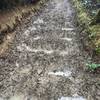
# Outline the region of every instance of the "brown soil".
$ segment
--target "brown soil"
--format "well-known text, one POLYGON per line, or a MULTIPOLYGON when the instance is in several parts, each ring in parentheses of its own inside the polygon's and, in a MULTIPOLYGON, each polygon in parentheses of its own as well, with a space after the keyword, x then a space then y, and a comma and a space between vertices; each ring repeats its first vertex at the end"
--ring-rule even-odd
POLYGON ((40 0, 39 2, 34 5, 30 5, 22 7, 18 7, 15 9, 5 11, 1 12, 3 11, 0 11, 0 56, 4 55, 2 54, 6 52, 9 46, 9 44, 13 41, 14 35, 13 35, 14 33, 13 32, 16 27, 16 26, 21 24, 22 19, 24 19, 32 13, 34 14, 34 13, 38 12, 39 8, 40 10, 46 0, 40 0), (10 39, 8 38, 9 36, 10 38, 10 39))

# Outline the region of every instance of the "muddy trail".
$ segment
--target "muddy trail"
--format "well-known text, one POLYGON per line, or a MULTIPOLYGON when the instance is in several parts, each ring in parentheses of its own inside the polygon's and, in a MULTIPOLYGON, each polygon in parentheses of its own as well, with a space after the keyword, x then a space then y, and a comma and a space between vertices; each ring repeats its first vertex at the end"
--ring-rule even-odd
POLYGON ((74 25, 75 19, 74 14, 75 16, 75 12, 70 2, 70 0, 49 0, 46 4, 46 5, 39 13, 34 15, 30 15, 27 19, 23 21, 22 25, 18 27, 15 31, 16 35, 11 47, 9 51, 5 56, 0 58, 0 100, 100 100, 100 77, 99 75, 95 75, 86 71, 85 69, 85 65, 87 61, 87 56, 82 50, 82 45, 79 39, 77 31, 77 27, 74 25))

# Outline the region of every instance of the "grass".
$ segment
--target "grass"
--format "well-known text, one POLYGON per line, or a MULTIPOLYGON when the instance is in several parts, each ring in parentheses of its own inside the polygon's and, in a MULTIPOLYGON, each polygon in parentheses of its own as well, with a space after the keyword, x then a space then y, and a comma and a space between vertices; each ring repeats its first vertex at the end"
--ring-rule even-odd
POLYGON ((94 25, 90 27, 89 28, 91 32, 91 34, 89 36, 91 40, 95 47, 96 52, 99 54, 100 54, 100 25, 94 25))
POLYGON ((90 63, 92 64, 86 64, 87 67, 91 70, 97 70, 95 69, 100 68, 100 64, 90 63))
POLYGON ((73 0, 75 8, 77 9, 77 15, 79 20, 78 20, 80 24, 87 24, 88 25, 89 24, 91 20, 90 17, 87 12, 85 8, 84 10, 84 8, 80 1, 76 0, 73 0))

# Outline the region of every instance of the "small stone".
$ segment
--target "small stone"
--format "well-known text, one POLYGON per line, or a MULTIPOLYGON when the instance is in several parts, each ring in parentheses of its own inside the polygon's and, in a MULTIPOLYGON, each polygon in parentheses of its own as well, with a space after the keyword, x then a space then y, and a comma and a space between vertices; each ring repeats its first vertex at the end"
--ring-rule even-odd
POLYGON ((39 74, 43 73, 42 72, 42 69, 38 69, 37 72, 39 74))

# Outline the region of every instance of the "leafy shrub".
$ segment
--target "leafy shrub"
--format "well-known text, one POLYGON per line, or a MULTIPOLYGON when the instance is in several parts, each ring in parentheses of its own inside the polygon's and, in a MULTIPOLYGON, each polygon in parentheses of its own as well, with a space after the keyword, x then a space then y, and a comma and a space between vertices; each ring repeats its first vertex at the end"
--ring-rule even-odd
POLYGON ((36 2, 37 1, 39 0, 0 0, 0 9, 5 9, 14 7, 18 5, 23 5, 36 2))

